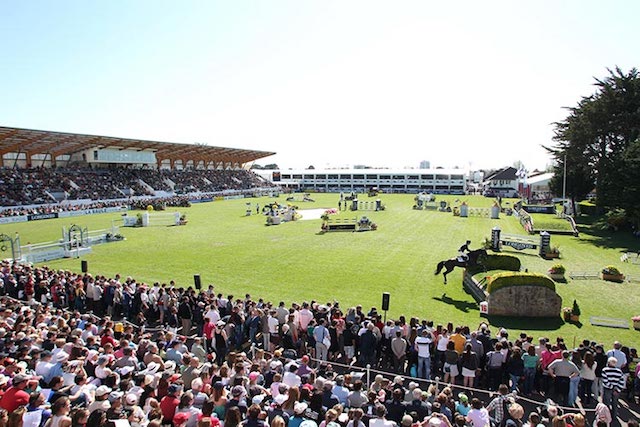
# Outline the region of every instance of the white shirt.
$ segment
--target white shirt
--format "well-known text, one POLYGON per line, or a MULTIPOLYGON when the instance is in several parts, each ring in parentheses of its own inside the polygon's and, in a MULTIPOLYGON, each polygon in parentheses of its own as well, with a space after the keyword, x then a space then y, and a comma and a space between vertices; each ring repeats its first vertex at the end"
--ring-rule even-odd
POLYGON ((207 319, 211 319, 211 320, 214 324, 218 322, 220 319, 221 318, 218 310, 213 309, 209 309, 204 316, 206 320, 207 319))
POLYGON ((432 341, 430 337, 428 336, 420 336, 415 339, 415 343, 417 347, 418 351, 418 356, 421 357, 430 357, 430 350, 429 345, 430 345, 432 341))
POLYGON ((299 387, 301 384, 301 378, 296 374, 292 372, 285 372, 283 376, 282 383, 286 384, 289 387, 299 387))
POLYGON ((272 316, 269 316, 267 322, 268 320, 268 324, 269 332, 273 334, 277 334, 278 332, 279 323, 277 318, 272 316))

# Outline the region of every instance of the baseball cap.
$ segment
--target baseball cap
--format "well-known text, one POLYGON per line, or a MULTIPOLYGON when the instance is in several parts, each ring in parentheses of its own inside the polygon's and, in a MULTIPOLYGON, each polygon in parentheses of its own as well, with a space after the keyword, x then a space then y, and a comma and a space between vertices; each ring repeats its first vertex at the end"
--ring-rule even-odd
POLYGON ((13 377, 12 384, 15 385, 21 383, 30 379, 30 377, 24 374, 18 374, 13 377))
POLYGON ((112 389, 106 386, 102 385, 98 387, 95 392, 95 396, 99 397, 111 393, 112 389))
POLYGON ((241 385, 237 385, 232 388, 231 393, 234 396, 240 396, 245 392, 244 387, 240 386, 241 385))
POLYGON ((190 416, 190 414, 182 412, 180 412, 175 414, 173 418, 173 422, 174 426, 179 426, 185 423, 189 420, 190 416))

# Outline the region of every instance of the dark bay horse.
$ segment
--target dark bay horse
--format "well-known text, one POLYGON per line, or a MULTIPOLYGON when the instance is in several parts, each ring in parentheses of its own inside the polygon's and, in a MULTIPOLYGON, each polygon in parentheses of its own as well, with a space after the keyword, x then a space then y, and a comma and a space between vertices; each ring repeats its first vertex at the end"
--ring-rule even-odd
POLYGON ((487 254, 486 250, 482 249, 476 249, 478 250, 468 251, 468 261, 464 262, 459 261, 457 258, 452 258, 448 260, 442 261, 438 263, 435 275, 437 275, 445 268, 443 275, 445 285, 447 281, 446 275, 451 272, 455 267, 460 267, 464 268, 477 265, 481 256, 486 256, 487 254))

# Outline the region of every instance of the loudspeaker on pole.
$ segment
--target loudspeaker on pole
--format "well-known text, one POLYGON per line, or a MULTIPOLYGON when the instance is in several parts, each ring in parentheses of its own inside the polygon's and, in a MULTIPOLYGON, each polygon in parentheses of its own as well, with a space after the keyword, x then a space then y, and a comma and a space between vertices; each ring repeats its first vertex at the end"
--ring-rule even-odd
POLYGON ((88 261, 84 260, 81 260, 81 269, 82 273, 87 273, 88 271, 88 261))
POLYGON ((202 289, 201 288, 201 278, 199 274, 195 274, 197 275, 194 275, 194 280, 195 288, 198 290, 202 289))
POLYGON ((388 292, 384 292, 382 295, 382 310, 385 311, 389 310, 390 295, 388 292))

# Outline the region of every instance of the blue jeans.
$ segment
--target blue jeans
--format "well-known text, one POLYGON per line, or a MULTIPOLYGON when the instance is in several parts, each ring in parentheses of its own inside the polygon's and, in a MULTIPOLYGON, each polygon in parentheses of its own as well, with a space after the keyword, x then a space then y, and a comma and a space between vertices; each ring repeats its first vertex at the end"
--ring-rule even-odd
POLYGON ((613 420, 616 420, 618 411, 618 400, 619 394, 612 389, 603 388, 603 403, 609 407, 611 414, 613 420))
POLYGON ((570 384, 568 396, 568 405, 573 406, 578 395, 578 390, 579 386, 580 378, 579 376, 575 376, 570 379, 570 384))
POLYGON ((431 378, 430 369, 431 361, 430 357, 420 357, 419 355, 418 360, 418 366, 417 371, 419 379, 420 378, 424 378, 428 380, 432 379, 431 378))
POLYGON ((534 387, 536 374, 536 368, 525 368, 524 371, 525 378, 524 383, 524 391, 525 395, 532 393, 534 387))
POLYGON ((512 374, 509 374, 511 382, 511 384, 510 391, 512 392, 517 391, 517 387, 519 382, 520 376, 512 374))

